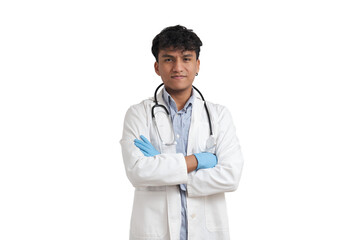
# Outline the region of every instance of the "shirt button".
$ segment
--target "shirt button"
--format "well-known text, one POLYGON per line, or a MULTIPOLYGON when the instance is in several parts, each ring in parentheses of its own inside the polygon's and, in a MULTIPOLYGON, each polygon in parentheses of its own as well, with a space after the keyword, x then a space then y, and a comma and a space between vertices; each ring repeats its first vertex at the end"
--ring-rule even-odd
POLYGON ((179 140, 180 136, 178 133, 176 136, 179 140))

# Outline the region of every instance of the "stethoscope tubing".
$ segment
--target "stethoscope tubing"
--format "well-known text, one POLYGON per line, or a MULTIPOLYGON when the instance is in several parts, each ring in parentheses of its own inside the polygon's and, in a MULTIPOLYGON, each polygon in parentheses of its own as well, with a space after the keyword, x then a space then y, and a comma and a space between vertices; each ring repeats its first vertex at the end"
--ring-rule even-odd
MULTIPOLYGON (((157 91, 158 91, 160 87, 164 85, 164 83, 161 83, 156 89, 154 93, 154 100, 155 104, 152 108, 152 118, 155 119, 155 115, 154 110, 156 107, 162 107, 166 112, 169 117, 170 115, 170 114, 168 110, 165 106, 158 103, 157 98, 157 91)), ((207 115, 209 126, 210 132, 210 136, 214 135, 213 134, 211 121, 209 111, 207 107, 206 102, 201 92, 194 86, 192 86, 200 95, 203 101, 204 101, 204 105, 207 115)))
POLYGON ((210 116, 209 111, 207 107, 206 102, 201 92, 194 86, 192 86, 200 95, 201 97, 204 102, 204 106, 207 113, 208 120, 210 132, 211 137, 213 135, 212 128, 212 126, 210 116))

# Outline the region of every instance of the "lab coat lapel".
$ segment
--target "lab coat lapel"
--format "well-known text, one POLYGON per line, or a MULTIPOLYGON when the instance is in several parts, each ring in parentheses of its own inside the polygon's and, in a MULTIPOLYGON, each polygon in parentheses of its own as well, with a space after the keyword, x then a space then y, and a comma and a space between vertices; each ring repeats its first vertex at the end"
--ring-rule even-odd
POLYGON ((199 123, 200 120, 201 122, 201 114, 203 107, 203 102, 200 97, 196 90, 192 90, 194 91, 194 100, 192 109, 191 122, 188 138, 187 155, 190 155, 194 153, 196 146, 196 135, 199 134, 198 131, 197 127, 199 123))
MULTIPOLYGON (((159 135, 159 141, 161 144, 161 152, 164 153, 176 153, 176 146, 174 145, 167 146, 163 143, 171 143, 175 140, 174 137, 173 128, 172 124, 171 117, 167 115, 166 111, 161 107, 157 107, 154 109, 155 119, 156 117, 155 129, 157 126, 160 137, 159 135)), ((157 95, 158 104, 165 106, 167 110, 169 110, 162 96, 163 96, 163 88, 157 95)))

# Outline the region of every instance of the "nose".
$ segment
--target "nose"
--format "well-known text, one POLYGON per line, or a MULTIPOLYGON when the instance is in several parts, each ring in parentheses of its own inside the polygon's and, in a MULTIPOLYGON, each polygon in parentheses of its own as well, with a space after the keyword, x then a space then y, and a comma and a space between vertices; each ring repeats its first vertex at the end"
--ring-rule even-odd
POLYGON ((183 66, 180 60, 176 60, 175 62, 174 60, 173 68, 173 72, 179 72, 179 73, 183 71, 183 66))

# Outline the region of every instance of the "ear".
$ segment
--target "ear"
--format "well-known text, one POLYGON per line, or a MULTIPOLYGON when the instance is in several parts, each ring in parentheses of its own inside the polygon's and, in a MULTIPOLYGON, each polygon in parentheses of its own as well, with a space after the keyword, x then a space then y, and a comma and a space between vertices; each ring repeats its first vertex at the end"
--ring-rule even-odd
POLYGON ((159 65, 157 61, 154 63, 154 67, 156 74, 160 76, 159 67, 159 65))
POLYGON ((200 61, 201 60, 197 59, 197 71, 196 72, 198 73, 200 69, 200 61))

